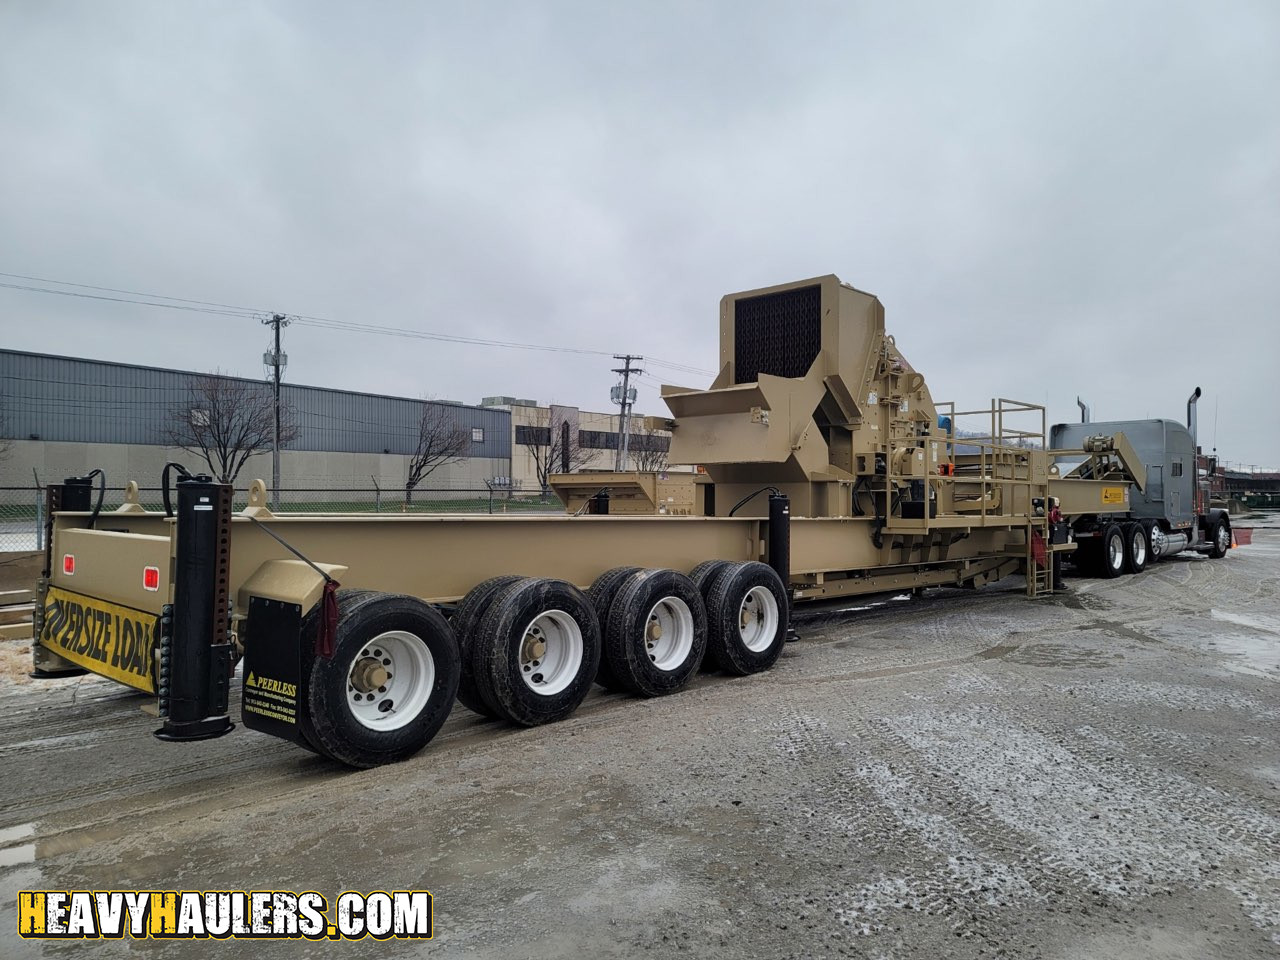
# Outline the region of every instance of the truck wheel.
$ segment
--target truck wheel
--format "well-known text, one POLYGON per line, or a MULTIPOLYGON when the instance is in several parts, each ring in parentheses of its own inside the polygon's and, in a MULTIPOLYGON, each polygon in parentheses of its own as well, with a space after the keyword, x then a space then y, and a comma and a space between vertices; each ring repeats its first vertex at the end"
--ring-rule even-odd
MULTIPOLYGON (((307 614, 302 623, 300 633, 302 643, 300 676, 304 681, 309 675, 315 656, 314 651, 321 613, 321 606, 318 602, 307 614)), ((321 748, 311 722, 308 683, 301 682, 299 692, 298 726, 306 742, 305 746, 313 752, 331 759, 336 759, 321 748)), ((377 595, 377 591, 366 589, 340 589, 336 596, 340 616, 369 597, 377 595)), ((252 637, 246 637, 246 644, 252 642, 252 637)))
MULTIPOLYGON (((625 566, 611 569, 598 577, 588 590, 588 596, 595 610, 602 629, 607 621, 611 604, 620 587, 627 578, 644 569, 637 566, 625 566)), ((602 650, 596 681, 607 689, 616 691, 626 689, 613 671, 602 650)))
POLYGON ((524 578, 514 575, 506 575, 489 579, 472 588, 459 604, 450 622, 460 647, 461 663, 461 674, 457 698, 465 707, 483 716, 491 718, 500 716, 495 706, 485 702, 484 695, 475 682, 474 652, 477 645, 476 630, 485 612, 494 598, 502 589, 524 578))
POLYGON ((333 658, 315 657, 305 681, 311 729, 318 749, 343 763, 363 769, 412 757, 433 738, 451 711, 460 675, 459 651, 452 629, 441 614, 423 601, 403 595, 376 594, 340 611, 333 658))
POLYGON ((604 647, 602 660, 625 689, 640 696, 653 697, 673 693, 685 685, 701 664, 707 643, 707 620, 701 593, 690 578, 673 570, 644 570, 627 577, 615 596, 604 626, 604 647))
MULTIPOLYGON (((701 594, 705 607, 710 584, 716 575, 733 561, 725 560, 708 560, 698 564, 690 571, 689 576, 701 594)), ((701 666, 701 672, 715 672, 718 668, 718 664, 712 656, 704 656, 701 666)))
POLYGON ((1125 525, 1126 557, 1126 568, 1128 572, 1136 574, 1144 571, 1147 565, 1149 553, 1149 545, 1146 528, 1140 522, 1133 522, 1125 525))
POLYGON ((1101 540, 1100 575, 1105 578, 1115 578, 1123 574, 1126 570, 1127 540, 1124 529, 1119 523, 1110 523, 1105 526, 1101 540))
POLYGON ((480 624, 475 659, 477 685, 488 688, 489 696, 503 717, 517 724, 532 726, 561 720, 571 714, 587 695, 596 675, 600 657, 600 631, 598 619, 589 598, 570 583, 552 579, 528 579, 508 586, 495 597, 480 624))
POLYGON ((712 579, 707 596, 708 651, 719 667, 736 675, 747 675, 768 669, 776 662, 785 644, 789 613, 786 589, 775 571, 763 563, 752 561, 729 564, 712 579))
POLYGON ((1211 545, 1209 556, 1216 559, 1224 557, 1231 546, 1231 531, 1228 522, 1219 516, 1210 527, 1208 539, 1211 545))
POLYGON ((1147 565, 1149 566, 1159 560, 1166 541, 1166 536, 1155 520, 1143 520, 1142 524, 1148 539, 1148 556, 1147 565))

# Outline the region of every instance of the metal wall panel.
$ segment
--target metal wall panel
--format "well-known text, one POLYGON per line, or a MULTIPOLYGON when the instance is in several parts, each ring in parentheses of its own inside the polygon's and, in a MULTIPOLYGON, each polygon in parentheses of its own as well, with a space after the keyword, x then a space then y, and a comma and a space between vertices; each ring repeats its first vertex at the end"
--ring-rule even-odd
MULTIPOLYGON (((0 350, 0 397, 9 436, 53 441, 162 445, 164 426, 173 410, 187 403, 190 372, 4 350, 0 350)), ((282 400, 296 411, 300 435, 287 449, 336 452, 412 454, 424 403, 431 403, 470 434, 475 427, 483 431, 483 441, 472 443, 469 456, 500 459, 511 457, 510 411, 287 384, 282 387, 282 400)))

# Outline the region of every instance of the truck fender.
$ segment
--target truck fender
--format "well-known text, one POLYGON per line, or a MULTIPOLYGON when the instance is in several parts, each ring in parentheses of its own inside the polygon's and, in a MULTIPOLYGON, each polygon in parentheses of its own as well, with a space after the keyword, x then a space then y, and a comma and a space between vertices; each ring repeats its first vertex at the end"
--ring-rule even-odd
MULTIPOLYGON (((244 582, 237 593, 236 605, 238 610, 247 611, 251 596, 298 604, 304 614, 319 602, 325 585, 324 577, 304 561, 292 559, 274 559, 263 562, 244 582)), ((331 578, 340 581, 348 570, 348 566, 316 563, 317 567, 331 578)))
POLYGON ((1226 508, 1214 507, 1209 509, 1208 513, 1199 517, 1199 528, 1206 531, 1212 528, 1216 521, 1221 518, 1226 524, 1229 530, 1231 527, 1231 522, 1229 512, 1226 508))

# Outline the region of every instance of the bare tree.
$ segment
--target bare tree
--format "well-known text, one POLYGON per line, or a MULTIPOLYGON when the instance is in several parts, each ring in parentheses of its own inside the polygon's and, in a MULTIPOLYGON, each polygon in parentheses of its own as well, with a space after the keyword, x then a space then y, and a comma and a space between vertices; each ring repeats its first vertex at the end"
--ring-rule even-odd
POLYGON ((406 502, 411 502, 413 490, 436 469, 462 460, 469 451, 472 441, 470 432, 459 425, 448 406, 428 401, 423 401, 423 408, 419 423, 415 449, 409 461, 405 485, 406 502))
MULTIPOLYGON (((251 455, 272 449, 274 428, 273 394, 270 385, 226 377, 216 371, 212 374, 192 377, 188 383, 188 395, 185 403, 173 410, 171 420, 163 432, 165 443, 203 457, 216 479, 223 483, 233 483, 251 455)), ((297 436, 297 425, 291 409, 281 406, 280 442, 282 446, 297 436)))
POLYGON ((592 464, 599 454, 599 450, 583 446, 575 418, 566 413, 564 408, 538 409, 534 424, 518 426, 516 440, 530 455, 543 500, 547 499, 549 488, 548 478, 551 474, 574 472, 592 464))
POLYGON ((642 428, 631 432, 628 448, 628 456, 632 466, 637 472, 658 472, 667 470, 670 434, 642 428))

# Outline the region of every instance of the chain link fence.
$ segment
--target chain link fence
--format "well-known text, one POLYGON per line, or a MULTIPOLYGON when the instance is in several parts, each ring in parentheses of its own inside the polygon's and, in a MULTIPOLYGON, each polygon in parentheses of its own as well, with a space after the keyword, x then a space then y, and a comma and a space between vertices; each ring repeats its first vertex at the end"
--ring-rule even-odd
MULTIPOLYGON (((537 493, 502 484, 478 486, 421 486, 408 493, 402 488, 325 488, 315 487, 281 488, 278 502, 270 508, 277 513, 352 513, 421 514, 444 513, 491 514, 518 513, 560 513, 564 509, 553 495, 546 501, 537 493)), ((43 550, 45 492, 43 487, 0 487, 0 553, 43 550)), ((139 498, 146 510, 163 511, 163 493, 159 487, 139 489, 139 498)), ((123 500, 123 488, 107 488, 103 503, 103 511, 114 510, 123 500)), ((248 504, 248 486, 236 490, 233 509, 240 510, 248 504)))

